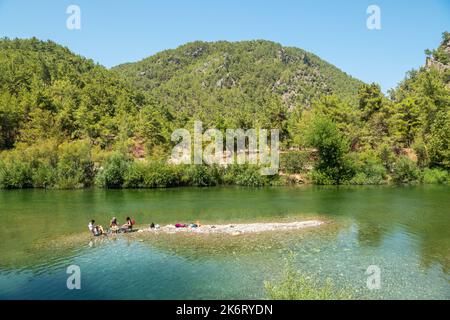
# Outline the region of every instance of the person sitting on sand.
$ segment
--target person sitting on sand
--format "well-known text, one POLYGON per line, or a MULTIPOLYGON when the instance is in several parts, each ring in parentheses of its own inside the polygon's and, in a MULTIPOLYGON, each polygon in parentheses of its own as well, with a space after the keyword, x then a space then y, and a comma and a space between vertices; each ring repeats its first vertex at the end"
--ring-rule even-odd
POLYGON ((151 230, 160 229, 160 225, 159 224, 155 224, 152 222, 150 226, 150 228, 151 230))
POLYGON ((120 229, 118 225, 116 217, 113 217, 111 221, 110 222, 110 228, 111 232, 117 233, 119 230, 120 229))
POLYGON ((91 231, 94 236, 101 236, 99 235, 105 234, 102 226, 98 225, 95 225, 95 220, 91 220, 89 224, 88 225, 89 230, 91 231))
POLYGON ((132 231, 133 223, 132 219, 129 217, 126 218, 126 223, 123 225, 121 229, 126 232, 132 231))

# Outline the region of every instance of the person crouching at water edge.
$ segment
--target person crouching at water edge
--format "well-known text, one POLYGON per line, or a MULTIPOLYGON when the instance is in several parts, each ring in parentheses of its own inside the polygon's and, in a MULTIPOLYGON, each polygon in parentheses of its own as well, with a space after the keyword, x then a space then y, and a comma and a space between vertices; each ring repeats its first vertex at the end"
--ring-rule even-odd
POLYGON ((133 220, 129 217, 126 218, 126 223, 121 227, 122 231, 127 232, 131 232, 134 224, 135 224, 134 218, 133 220))
POLYGON ((118 233, 120 230, 116 217, 113 217, 111 221, 110 222, 110 231, 114 233, 118 233))
POLYGON ((105 233, 102 226, 98 225, 95 225, 95 220, 91 220, 88 225, 88 227, 90 231, 95 236, 99 236, 105 234, 105 233))

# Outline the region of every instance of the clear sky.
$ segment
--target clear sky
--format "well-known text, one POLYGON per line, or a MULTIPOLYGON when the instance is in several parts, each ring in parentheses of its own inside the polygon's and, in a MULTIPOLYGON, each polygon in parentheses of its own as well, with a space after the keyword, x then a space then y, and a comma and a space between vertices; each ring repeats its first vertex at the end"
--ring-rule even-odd
POLYGON ((423 65, 425 60, 424 49, 438 46, 443 31, 450 31, 450 0, 279 0, 275 1, 259 0, 166 0, 162 1, 142 0, 42 0, 38 1, 16 0, 0 0, 0 36, 26 38, 34 36, 40 39, 50 39, 68 47, 73 51, 109 67, 125 62, 136 61, 162 50, 176 47, 189 41, 200 40, 208 41, 223 40, 234 41, 256 39, 272 40, 288 46, 296 46, 314 53, 363 81, 380 83, 384 91, 393 87, 404 78, 405 72, 423 65), (81 30, 66 29, 66 8, 73 3, 81 8, 81 30), (373 3, 381 8, 381 30, 370 30, 366 28, 367 7, 373 3))

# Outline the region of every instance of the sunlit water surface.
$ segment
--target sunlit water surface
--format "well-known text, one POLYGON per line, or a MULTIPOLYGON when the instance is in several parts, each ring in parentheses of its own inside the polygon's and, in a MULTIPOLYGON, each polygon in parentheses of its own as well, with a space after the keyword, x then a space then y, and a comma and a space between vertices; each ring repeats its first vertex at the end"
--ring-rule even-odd
POLYGON ((295 255, 294 263, 297 268, 321 281, 330 278, 337 287, 350 289, 356 298, 382 299, 408 299, 427 298, 450 299, 450 186, 378 187, 310 187, 291 188, 194 188, 151 190, 107 190, 47 191, 38 190, 0 191, 0 219, 3 224, 0 245, 0 299, 265 299, 264 281, 278 279, 282 275, 285 259, 292 251, 295 255), (92 240, 87 231, 87 223, 92 217, 105 227, 112 216, 117 216, 122 222, 127 215, 135 217, 138 224, 147 225, 153 222, 161 224, 200 221, 204 223, 232 223, 262 221, 289 221, 316 218, 329 222, 323 227, 290 232, 232 236, 167 235, 144 237, 134 235, 92 240), (377 265, 381 270, 381 290, 369 290, 366 284, 367 276, 365 272, 370 265, 377 265), (81 270, 81 290, 68 290, 66 283, 68 276, 66 270, 69 265, 78 265, 81 270))

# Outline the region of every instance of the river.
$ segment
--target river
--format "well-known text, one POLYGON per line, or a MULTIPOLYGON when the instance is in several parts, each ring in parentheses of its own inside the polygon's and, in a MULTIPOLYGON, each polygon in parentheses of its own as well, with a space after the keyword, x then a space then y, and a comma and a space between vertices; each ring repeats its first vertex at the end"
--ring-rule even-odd
POLYGON ((338 287, 350 289, 356 298, 379 299, 450 299, 450 186, 366 187, 328 187, 306 186, 301 187, 246 188, 233 187, 138 190, 110 190, 92 189, 71 191, 35 190, 0 191, 0 220, 3 225, 0 246, 0 299, 261 299, 265 297, 264 282, 278 279, 282 274, 286 257, 293 252, 295 267, 321 281, 328 278, 338 287), (90 218, 105 226, 113 215, 123 222, 126 216, 134 217, 138 225, 196 222, 217 224, 262 221, 296 221, 317 217, 328 222, 325 226, 292 232, 234 236, 176 235, 142 239, 121 235, 112 239, 91 239, 87 227, 90 218), (78 265, 81 271, 81 290, 69 290, 66 285, 67 269, 71 265, 78 265), (366 269, 375 264, 381 271, 381 288, 371 291, 366 284, 367 278, 366 269))

